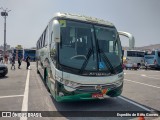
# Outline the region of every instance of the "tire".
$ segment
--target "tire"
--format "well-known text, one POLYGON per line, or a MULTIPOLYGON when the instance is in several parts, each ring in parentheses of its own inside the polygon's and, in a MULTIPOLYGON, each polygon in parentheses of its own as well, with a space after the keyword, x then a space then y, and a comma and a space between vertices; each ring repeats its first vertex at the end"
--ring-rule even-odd
POLYGON ((47 90, 50 94, 50 90, 47 84, 48 80, 47 69, 46 67, 44 71, 45 72, 44 76, 45 74, 44 79, 45 85, 47 89, 47 90))
POLYGON ((39 70, 37 68, 37 74, 40 74, 39 70))
POLYGON ((40 73, 38 69, 38 62, 36 62, 37 66, 37 74, 41 74, 40 73))
POLYGON ((5 77, 6 74, 2 74, 1 77, 5 77))

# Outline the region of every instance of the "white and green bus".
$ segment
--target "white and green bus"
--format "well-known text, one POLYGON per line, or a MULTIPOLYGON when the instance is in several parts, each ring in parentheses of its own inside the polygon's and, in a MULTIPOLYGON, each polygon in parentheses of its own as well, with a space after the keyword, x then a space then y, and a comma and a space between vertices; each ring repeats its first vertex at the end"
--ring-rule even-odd
MULTIPOLYGON (((113 24, 107 21, 102 20, 95 18, 78 15, 66 13, 56 13, 56 15, 51 19, 46 28, 42 34, 37 42, 37 55, 36 53, 37 61, 37 72, 40 73, 47 88, 56 101, 73 101, 80 100, 103 99, 109 97, 107 96, 114 97, 118 96, 122 93, 123 85, 123 79, 124 77, 122 65, 122 50, 121 43, 119 38, 119 34, 113 24)), ((132 36, 126 36, 130 38, 132 36)), ((123 32, 120 33, 123 34, 123 32)))

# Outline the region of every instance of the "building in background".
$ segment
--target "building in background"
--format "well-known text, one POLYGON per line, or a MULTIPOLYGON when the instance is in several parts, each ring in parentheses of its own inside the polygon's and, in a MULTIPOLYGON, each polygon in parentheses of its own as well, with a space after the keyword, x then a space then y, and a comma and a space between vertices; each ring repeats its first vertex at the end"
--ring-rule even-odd
MULTIPOLYGON (((11 50, 11 49, 10 45, 6 45, 6 55, 8 56, 11 50)), ((4 46, 2 44, 0 47, 0 54, 3 55, 4 50, 4 46)))

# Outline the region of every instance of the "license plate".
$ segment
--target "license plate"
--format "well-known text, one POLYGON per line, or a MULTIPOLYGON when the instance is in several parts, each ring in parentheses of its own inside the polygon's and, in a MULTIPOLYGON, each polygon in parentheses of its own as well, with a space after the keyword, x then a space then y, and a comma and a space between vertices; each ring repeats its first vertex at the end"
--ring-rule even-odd
POLYGON ((3 73, 3 70, 0 70, 0 73, 3 73))
POLYGON ((103 94, 101 93, 94 93, 93 95, 92 93, 92 98, 96 98, 103 97, 103 94))

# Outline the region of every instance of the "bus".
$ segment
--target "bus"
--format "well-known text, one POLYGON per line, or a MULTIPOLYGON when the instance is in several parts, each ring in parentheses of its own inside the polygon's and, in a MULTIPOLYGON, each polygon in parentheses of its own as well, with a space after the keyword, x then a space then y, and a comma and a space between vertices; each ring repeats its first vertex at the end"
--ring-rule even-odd
POLYGON ((160 69, 160 50, 154 50, 152 51, 146 51, 144 57, 146 65, 151 68, 160 69))
POLYGON ((131 68, 137 69, 141 67, 143 64, 144 66, 144 51, 134 50, 124 50, 122 51, 123 57, 123 61, 125 65, 126 69, 131 68))
MULTIPOLYGON (((108 97, 115 97, 121 95, 123 87, 123 79, 124 77, 122 65, 122 50, 121 43, 119 38, 119 34, 115 27, 112 23, 96 18, 73 14, 65 13, 57 13, 49 22, 45 29, 42 33, 37 42, 37 49, 36 54, 37 64, 37 73, 39 73, 43 79, 43 81, 49 91, 55 100, 59 102, 64 101, 92 100, 93 99, 103 99, 108 97)), ((121 32, 122 36, 127 33, 121 32)), ((127 35, 130 40, 131 37, 127 35)))
POLYGON ((23 58, 23 49, 16 49, 16 48, 12 50, 12 56, 13 54, 16 58, 17 61, 19 56, 23 58))
POLYGON ((34 49, 24 49, 24 56, 23 54, 24 58, 22 59, 26 60, 27 56, 29 56, 31 61, 35 61, 36 59, 36 50, 34 49))

